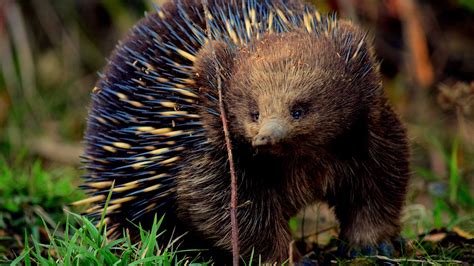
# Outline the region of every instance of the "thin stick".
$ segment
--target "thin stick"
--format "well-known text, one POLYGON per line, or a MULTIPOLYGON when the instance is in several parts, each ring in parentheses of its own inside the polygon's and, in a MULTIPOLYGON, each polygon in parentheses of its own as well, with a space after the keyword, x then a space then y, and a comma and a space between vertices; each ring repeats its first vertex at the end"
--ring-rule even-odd
POLYGON ((293 249, 295 242, 296 241, 292 240, 289 245, 289 265, 295 265, 294 260, 294 253, 293 249))
POLYGON ((216 64, 216 73, 220 115, 223 127, 224 134, 228 157, 230 170, 231 180, 230 214, 231 222, 231 238, 232 246, 233 266, 239 266, 239 234, 237 216, 237 176, 236 178, 234 163, 232 151, 232 147, 224 105, 223 101, 222 92, 222 76, 220 63, 218 62, 216 54, 213 46, 212 45, 212 38, 210 30, 209 20, 209 15, 208 4, 207 0, 202 0, 203 7, 205 15, 207 32, 209 41, 216 64))
MULTIPOLYGON (((231 219, 232 241, 233 265, 236 266, 239 264, 239 236, 237 220, 237 178, 235 173, 235 169, 233 161, 232 146, 230 140, 226 117, 223 103, 222 98, 222 90, 220 85, 218 89, 219 93, 219 105, 225 138, 230 168, 231 182, 231 190, 230 213, 231 219)), ((218 78, 218 85, 220 82, 220 78, 218 78)))
POLYGON ((381 262, 393 262, 397 263, 402 262, 400 263, 407 262, 411 262, 423 264, 426 263, 432 265, 445 264, 443 263, 452 264, 463 264, 463 262, 459 260, 429 260, 415 259, 403 258, 399 259, 391 258, 384 256, 377 255, 375 256, 366 256, 369 258, 375 258, 381 260, 383 261, 381 262))

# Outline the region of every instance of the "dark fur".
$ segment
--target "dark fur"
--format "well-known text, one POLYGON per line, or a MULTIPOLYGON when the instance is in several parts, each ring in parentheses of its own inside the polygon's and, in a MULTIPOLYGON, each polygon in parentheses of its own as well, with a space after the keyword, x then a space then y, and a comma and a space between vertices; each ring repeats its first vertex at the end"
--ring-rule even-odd
MULTIPOLYGON (((190 231, 196 248, 201 248, 204 242, 209 243, 214 253, 229 257, 231 248, 229 207, 230 197, 230 182, 227 158, 220 118, 207 112, 205 108, 217 110, 216 103, 203 96, 207 92, 216 90, 216 62, 222 74, 224 100, 232 136, 233 151, 238 178, 238 214, 241 253, 247 260, 253 250, 265 261, 283 261, 287 259, 291 236, 287 220, 304 207, 322 200, 333 206, 341 228, 340 237, 354 247, 363 247, 391 240, 400 233, 400 213, 404 200, 408 178, 408 150, 405 131, 398 118, 389 105, 384 95, 377 63, 363 34, 348 22, 340 22, 336 30, 328 34, 315 34, 296 30, 282 34, 268 34, 261 39, 243 47, 232 48, 221 42, 215 41, 200 49, 195 67, 196 90, 200 92, 200 112, 208 143, 206 149, 190 147, 183 152, 179 169, 174 173, 172 190, 177 195, 168 209, 160 209, 159 213, 167 213, 168 220, 176 219, 178 232, 190 231), (272 119, 285 131, 281 138, 269 145, 256 147, 252 146, 263 125, 272 119), (300 119, 294 120, 290 114, 295 109, 304 111, 300 119), (253 121, 252 116, 257 110, 260 114, 258 121, 253 121), (345 58, 356 52, 355 58, 345 58)), ((126 47, 160 61, 164 54, 157 50, 150 50, 150 45, 140 33, 140 27, 144 25, 160 33, 164 41, 171 36, 162 24, 156 23, 157 14, 140 23, 117 50, 98 85, 101 90, 135 78, 134 70, 122 61, 129 56, 126 47)), ((135 122, 131 121, 103 125, 90 120, 87 136, 113 135, 116 129, 135 122)), ((109 109, 113 112, 123 108, 119 102, 97 95, 94 99, 92 114, 109 109)), ((124 225, 126 219, 138 210, 124 206, 122 212, 111 219, 124 225)), ((121 163, 114 161, 114 165, 104 164, 93 169, 95 175, 113 172, 121 163)), ((95 143, 96 138, 88 138, 88 154, 99 157, 95 143)), ((169 18, 176 14, 176 6, 170 3, 163 9, 169 18)), ((296 13, 300 9, 299 1, 287 1, 296 13)), ((198 5, 201 1, 184 1, 185 8, 198 5)), ((194 23, 200 25, 204 23, 198 16, 190 16, 194 23)), ((133 173, 125 170, 120 175, 133 180, 133 173)), ((116 138, 133 139, 136 135, 120 136, 116 138)), ((169 23, 181 23, 178 19, 169 23)))
MULTIPOLYGON (((266 259, 282 261, 288 258, 288 249, 291 238, 288 226, 288 218, 296 214, 300 209, 317 201, 325 201, 334 207, 341 226, 341 238, 354 247, 365 247, 388 241, 398 235, 400 229, 399 218, 404 199, 408 177, 408 150, 404 129, 385 98, 376 62, 371 54, 370 47, 365 43, 359 52, 367 56, 347 62, 340 55, 347 49, 356 50, 364 35, 346 21, 339 25, 339 34, 333 37, 319 36, 301 32, 293 32, 280 35, 269 35, 249 47, 244 47, 235 54, 222 43, 216 42, 212 44, 223 73, 223 90, 232 133, 239 179, 239 203, 251 202, 238 212, 242 252, 248 256, 253 248, 266 259), (270 118, 279 120, 289 131, 283 141, 263 151, 252 149, 251 144, 265 120, 270 118), (296 121, 290 115, 291 108, 296 106, 304 109, 303 117, 296 121), (252 121, 251 112, 260 110, 259 122, 252 121), (342 44, 348 34, 355 36, 352 42, 342 44), (369 66, 369 72, 362 76, 369 66)), ((228 212, 223 212, 229 201, 229 179, 224 179, 226 168, 217 173, 212 162, 226 156, 221 148, 220 152, 189 163, 189 171, 180 176, 178 187, 179 205, 185 214, 180 218, 187 220, 208 237, 214 239, 221 248, 230 249, 230 228, 228 212), (213 200, 200 202, 201 195, 213 195, 213 200), (197 168, 200 173, 191 175, 197 168)), ((203 49, 196 67, 202 89, 215 86, 216 69, 210 45, 203 49)), ((207 122, 209 135, 217 137, 212 141, 222 148, 221 123, 214 118, 207 122)))

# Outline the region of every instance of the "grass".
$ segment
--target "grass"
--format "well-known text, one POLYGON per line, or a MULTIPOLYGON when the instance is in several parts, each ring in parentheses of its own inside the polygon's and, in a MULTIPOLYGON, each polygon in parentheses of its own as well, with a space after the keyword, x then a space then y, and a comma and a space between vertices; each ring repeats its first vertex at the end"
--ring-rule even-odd
POLYGON ((65 172, 49 172, 42 168, 40 162, 35 162, 31 168, 25 171, 11 169, 3 158, 0 162, 0 230, 6 237, 0 238, 0 263, 9 262, 13 265, 141 265, 180 265, 194 261, 183 255, 192 253, 198 255, 198 251, 176 251, 171 243, 165 246, 157 240, 163 232, 159 229, 163 218, 157 220, 156 216, 152 227, 148 232, 137 225, 140 237, 138 241, 132 241, 132 237, 127 233, 119 239, 111 240, 107 238, 107 228, 104 224, 105 209, 98 227, 88 218, 62 209, 70 203, 84 197, 77 189, 74 181, 74 176, 60 175, 65 172), (21 251, 19 255, 14 252, 21 251), (23 239, 22 243, 17 242, 23 239))
MULTIPOLYGON (((159 231, 162 219, 158 220, 155 218, 152 228, 148 231, 139 228, 140 233, 140 237, 139 241, 132 241, 129 234, 114 240, 108 240, 106 236, 107 232, 106 227, 98 228, 87 218, 80 215, 69 213, 64 232, 60 233, 46 229, 50 242, 46 244, 42 244, 38 241, 33 239, 31 248, 29 242, 25 241, 25 246, 21 254, 16 259, 11 262, 12 265, 22 264, 27 265, 138 265, 181 265, 193 263, 195 259, 189 259, 184 255, 180 255, 185 251, 177 251, 173 249, 173 243, 164 247, 159 242, 160 231, 159 231), (69 221, 69 217, 73 217, 73 221, 69 221)), ((198 255, 198 251, 186 251, 193 252, 198 255)), ((24 237, 27 241, 30 238, 24 237)), ((49 228, 46 224, 44 228, 49 228)))
MULTIPOLYGON (((84 196, 78 193, 73 176, 65 174, 66 170, 47 170, 37 161, 30 167, 18 167, 21 162, 13 162, 11 167, 3 158, 0 162, 0 214, 1 220, 0 229, 13 238, 0 238, 0 262, 8 262, 29 265, 85 265, 139 265, 171 265, 193 263, 207 264, 210 262, 199 262, 199 251, 183 251, 172 245, 165 245, 158 240, 162 232, 159 228, 163 219, 155 219, 152 228, 148 232, 139 227, 139 241, 132 241, 132 237, 127 232, 119 239, 111 240, 106 237, 107 227, 100 222, 98 228, 88 218, 63 210, 67 204, 84 196), (188 255, 195 254, 195 258, 188 255)), ((317 258, 321 261, 359 264, 389 262, 402 264, 425 263, 431 264, 464 262, 474 258, 474 243, 470 243, 465 236, 474 234, 474 216, 448 215, 456 211, 450 209, 451 192, 435 200, 435 208, 431 210, 421 205, 409 205, 404 218, 404 230, 402 234, 406 239, 408 248, 395 258, 388 258, 380 256, 362 257, 351 260, 341 259, 334 255, 335 241, 319 247, 317 258), (440 218, 445 216, 449 218, 446 222, 440 218)), ((290 222, 294 231, 298 226, 293 218, 290 222)), ((455 152, 452 152, 447 163, 454 161, 455 152)), ((463 199, 462 193, 457 193, 456 201, 463 199)), ((453 145, 453 151, 457 150, 453 145)))
POLYGON ((22 239, 26 230, 36 239, 45 238, 44 223, 50 226, 55 226, 59 222, 64 221, 64 216, 63 209, 67 208, 67 204, 84 196, 82 192, 77 190, 76 185, 78 182, 76 175, 77 171, 70 168, 57 169, 51 170, 45 170, 39 161, 33 162, 31 166, 26 165, 20 162, 8 164, 6 159, 0 156, 0 260, 6 256, 12 250, 17 250, 23 247, 22 239))
MULTIPOLYGON (((443 226, 451 227, 456 224, 458 220, 463 219, 462 215, 474 218, 473 212, 474 210, 474 199, 469 190, 469 181, 466 175, 463 174, 463 170, 459 163, 460 149, 460 144, 459 140, 455 139, 452 144, 450 150, 442 150, 443 158, 448 172, 446 177, 437 176, 428 169, 418 168, 417 174, 427 180, 431 180, 432 184, 428 192, 433 202, 433 207, 431 211, 432 216, 431 223, 425 226, 428 228, 439 228, 443 226)), ((474 229, 471 229, 472 233, 474 233, 474 229)))

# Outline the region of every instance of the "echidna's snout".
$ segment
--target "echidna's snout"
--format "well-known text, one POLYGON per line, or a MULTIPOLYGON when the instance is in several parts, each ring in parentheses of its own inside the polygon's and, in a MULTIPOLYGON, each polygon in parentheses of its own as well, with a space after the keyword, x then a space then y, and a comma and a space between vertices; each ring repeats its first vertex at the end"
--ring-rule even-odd
POLYGON ((254 137, 252 143, 253 147, 259 147, 270 146, 278 143, 286 137, 287 131, 284 126, 282 122, 276 119, 270 119, 270 120, 263 122, 258 134, 254 137))

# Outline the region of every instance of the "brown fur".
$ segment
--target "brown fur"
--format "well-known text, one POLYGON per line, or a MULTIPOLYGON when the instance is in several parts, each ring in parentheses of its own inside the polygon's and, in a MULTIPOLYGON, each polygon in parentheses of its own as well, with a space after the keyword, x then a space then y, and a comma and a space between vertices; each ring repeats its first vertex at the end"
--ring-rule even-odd
MULTIPOLYGON (((341 227, 341 238, 354 247, 364 247, 391 240, 399 234, 399 218, 404 199, 408 177, 408 151, 404 129, 385 98, 376 62, 362 33, 345 21, 339 26, 339 34, 330 37, 296 31, 279 35, 270 35, 234 53, 222 43, 216 42, 202 49, 196 66, 199 84, 202 90, 215 89, 216 79, 215 60, 211 51, 214 49, 223 74, 223 88, 226 107, 229 117, 239 178, 239 204, 245 204, 238 211, 241 251, 247 258, 253 249, 267 261, 283 261, 288 258, 288 249, 291 239, 287 220, 304 207, 317 201, 325 201, 333 206, 341 227), (252 147, 253 140, 270 119, 284 128, 284 137, 277 142, 263 147, 252 147), (363 44, 358 53, 366 55, 347 61, 340 55, 350 47, 354 52, 362 40, 363 44), (302 118, 296 120, 290 115, 294 108, 303 110, 302 118), (350 43, 342 44, 348 34, 354 37, 350 43), (259 111, 259 121, 252 121, 252 114, 259 111)), ((226 178, 227 169, 218 169, 213 166, 227 159, 221 148, 219 153, 189 161, 189 170, 180 175, 178 185, 178 205, 182 214, 179 218, 187 221, 207 238, 215 241, 215 246, 230 251, 230 221, 227 209, 229 198, 229 182, 226 178), (203 195, 208 195, 209 201, 201 201, 203 195)), ((222 147, 222 130, 217 118, 204 114, 212 144, 222 147)))
MULTIPOLYGON (((225 262, 230 256, 231 247, 229 207, 230 187, 229 169, 220 118, 205 109, 218 110, 215 102, 204 96, 207 92, 216 92, 216 63, 221 66, 224 100, 232 136, 233 151, 238 178, 238 214, 241 254, 247 262, 252 251, 266 262, 282 262, 289 258, 288 250, 291 239, 288 219, 304 207, 322 200, 333 206, 341 227, 340 237, 354 247, 373 245, 393 238, 399 234, 400 213, 404 200, 408 178, 408 151, 405 130, 385 98, 376 61, 372 55, 370 45, 359 30, 348 22, 340 22, 331 32, 308 33, 298 29, 282 34, 267 34, 261 39, 236 49, 229 47, 223 42, 214 41, 203 47, 195 47, 199 52, 194 66, 196 86, 192 89, 199 92, 200 121, 205 129, 206 145, 187 146, 179 155, 179 167, 154 169, 170 174, 171 178, 160 192, 153 191, 137 195, 142 205, 124 202, 118 210, 107 215, 113 223, 126 228, 128 219, 141 211, 134 206, 146 206, 147 199, 154 199, 163 193, 166 205, 150 209, 150 215, 166 213, 167 231, 188 232, 187 247, 202 248, 208 244, 214 257, 220 255, 225 262), (294 119, 291 114, 302 111, 300 119, 294 119)), ((136 142, 133 148, 146 154, 140 145, 150 145, 143 136, 124 128, 153 125, 157 117, 148 114, 156 106, 145 106, 150 109, 128 108, 129 104, 117 98, 116 92, 126 93, 130 100, 144 101, 142 96, 154 92, 152 85, 162 85, 151 79, 143 79, 133 64, 135 53, 146 59, 156 69, 168 74, 172 72, 166 60, 170 55, 157 48, 154 32, 162 43, 172 43, 184 50, 184 43, 177 41, 172 32, 185 24, 184 18, 179 16, 176 3, 171 2, 163 6, 164 19, 154 13, 139 23, 112 55, 110 62, 97 86, 100 92, 94 95, 87 133, 87 148, 89 177, 93 182, 114 180, 117 186, 136 180, 143 169, 122 168, 130 162, 120 159, 131 157, 130 150, 119 149, 114 153, 100 148, 112 141, 136 142), (141 80, 138 85, 132 80, 141 80)), ((181 6, 189 16, 186 21, 205 28, 199 0, 183 0, 181 6)), ((301 1, 287 0, 285 7, 296 13, 303 11, 301 1)), ((135 223, 148 224, 153 220, 149 215, 136 216, 135 223)), ((182 73, 171 73, 176 78, 190 78, 182 73)), ((213 0, 208 4, 222 6, 223 1, 213 0)), ((176 57, 177 63, 188 63, 181 57, 176 57)), ((156 123, 157 128, 175 126, 163 124, 156 123)), ((115 193, 112 198, 122 198, 125 194, 115 193)), ((231 8, 241 7, 241 1, 231 1, 237 4, 231 8)), ((147 135, 153 139, 158 144, 157 136, 147 135)), ((108 191, 100 190, 106 196, 108 191)))

